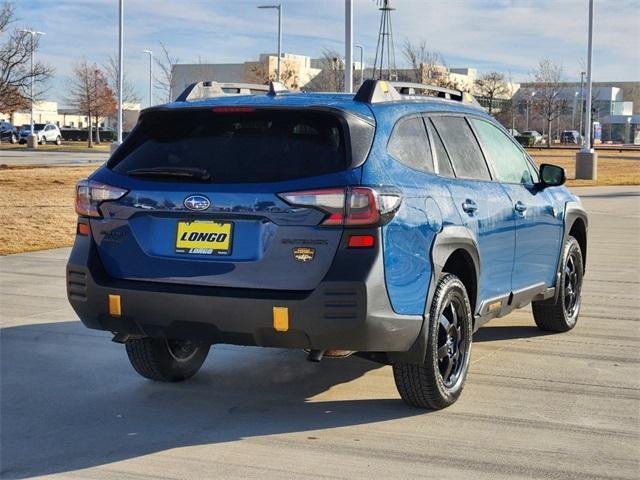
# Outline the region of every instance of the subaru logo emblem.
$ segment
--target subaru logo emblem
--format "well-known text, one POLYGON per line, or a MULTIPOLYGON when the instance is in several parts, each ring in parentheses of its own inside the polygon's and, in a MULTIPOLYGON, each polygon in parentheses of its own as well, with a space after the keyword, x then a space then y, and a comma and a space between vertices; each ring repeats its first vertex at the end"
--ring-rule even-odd
POLYGON ((184 206, 188 209, 196 211, 201 211, 205 210, 210 207, 210 202, 208 198, 202 195, 191 195, 184 200, 184 206))

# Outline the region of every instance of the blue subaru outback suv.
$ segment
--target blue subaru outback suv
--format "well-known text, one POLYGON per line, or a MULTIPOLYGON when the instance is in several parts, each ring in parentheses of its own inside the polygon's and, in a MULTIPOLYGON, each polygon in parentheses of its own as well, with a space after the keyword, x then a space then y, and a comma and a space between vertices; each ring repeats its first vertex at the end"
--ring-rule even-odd
POLYGON ((114 332, 114 341, 124 343, 133 368, 144 377, 161 381, 181 381, 196 374, 214 343, 306 349, 311 360, 355 354, 392 366, 399 394, 409 405, 440 409, 454 403, 461 393, 469 366, 473 332, 486 322, 532 303, 534 320, 543 331, 564 332, 574 327, 578 319, 587 246, 587 217, 579 199, 562 186, 566 178, 562 168, 543 164, 539 169, 513 138, 466 93, 423 85, 367 80, 356 94, 287 93, 272 83, 267 94, 251 95, 246 86, 235 90, 208 83, 193 84, 173 103, 143 110, 137 125, 107 163, 76 187, 77 235, 67 268, 68 299, 86 327, 114 332))

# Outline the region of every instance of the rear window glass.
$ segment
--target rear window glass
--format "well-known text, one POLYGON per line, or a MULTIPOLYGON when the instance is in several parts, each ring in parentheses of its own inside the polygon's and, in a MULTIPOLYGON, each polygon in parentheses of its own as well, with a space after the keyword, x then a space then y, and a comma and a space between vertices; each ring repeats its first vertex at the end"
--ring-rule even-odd
POLYGON ((490 174, 486 163, 476 139, 466 121, 463 117, 433 117, 432 120, 450 156, 456 176, 460 178, 483 180, 490 180, 490 174))
POLYGON ((388 153, 401 163, 413 169, 428 172, 433 172, 433 160, 426 131, 425 126, 421 117, 412 117, 399 120, 395 126, 389 141, 388 148, 388 153))
POLYGON ((202 169, 210 173, 210 183, 258 183, 283 181, 338 172, 347 168, 348 163, 345 145, 344 130, 339 118, 329 113, 266 110, 235 112, 218 112, 194 109, 190 110, 152 112, 144 115, 139 124, 107 165, 118 173, 125 174, 131 170, 161 168, 168 167, 174 169, 202 169))

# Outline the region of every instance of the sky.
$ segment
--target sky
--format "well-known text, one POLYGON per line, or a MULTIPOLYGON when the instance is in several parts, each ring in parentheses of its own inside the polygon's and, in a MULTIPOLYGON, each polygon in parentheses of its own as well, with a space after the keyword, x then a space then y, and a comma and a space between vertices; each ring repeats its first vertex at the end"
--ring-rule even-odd
MULTIPOLYGON (((184 63, 238 63, 256 59, 260 53, 277 51, 277 10, 258 10, 257 5, 281 2, 283 6, 283 52, 320 57, 324 48, 344 52, 344 0, 125 0, 125 70, 141 96, 143 105, 148 103, 148 58, 141 50, 161 51, 159 42, 164 42, 172 55, 184 63)), ((588 0, 392 0, 392 20, 398 68, 404 64, 399 47, 408 39, 414 42, 426 41, 429 49, 440 52, 449 67, 476 67, 480 72, 497 70, 512 75, 513 81, 527 81, 539 60, 545 57, 563 65, 565 76, 568 81, 578 80, 581 71, 586 69, 587 44, 588 0)), ((117 55, 118 29, 118 0, 12 0, 17 7, 18 27, 29 27, 46 32, 38 57, 53 65, 57 71, 47 98, 63 104, 71 70, 75 62, 84 59, 104 65, 110 55, 117 55)), ((640 0, 595 0, 593 81, 640 81, 640 0)), ((354 0, 354 42, 364 45, 365 64, 372 65, 375 52, 380 16, 377 0, 354 0)))

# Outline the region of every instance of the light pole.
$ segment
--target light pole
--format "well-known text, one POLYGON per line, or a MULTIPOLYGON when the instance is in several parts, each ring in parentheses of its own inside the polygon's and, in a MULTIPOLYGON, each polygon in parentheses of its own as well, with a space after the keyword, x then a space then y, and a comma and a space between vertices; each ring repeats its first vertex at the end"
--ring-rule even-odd
POLYGON ((579 94, 579 92, 574 92, 574 96, 572 114, 572 124, 571 122, 572 127, 571 127, 574 131, 575 129, 575 114, 576 110, 577 98, 579 94))
POLYGON ((278 9, 278 49, 277 70, 277 74, 276 78, 279 83, 281 80, 281 67, 282 45, 282 13, 283 7, 281 3, 276 5, 261 5, 256 8, 263 9, 278 9))
POLYGON ((123 35, 124 23, 124 0, 119 0, 119 38, 118 61, 118 100, 117 123, 117 141, 112 143, 111 149, 112 153, 123 142, 123 103, 124 73, 123 69, 124 49, 123 35))
POLYGON ((150 50, 145 49, 145 50, 141 51, 149 55, 149 106, 150 108, 153 104, 153 52, 150 50))
POLYGON ((353 4, 352 0, 345 0, 345 58, 344 81, 344 91, 347 93, 351 93, 353 89, 353 4))
POLYGON ((30 136, 34 136, 34 118, 33 120, 34 112, 34 67, 35 45, 36 38, 38 35, 42 36, 47 35, 43 32, 26 29, 21 29, 20 32, 29 34, 31 35, 30 70, 30 128, 30 136))
POLYGON ((528 132, 529 128, 529 111, 530 105, 533 101, 533 97, 534 97, 536 92, 534 90, 530 95, 531 99, 526 101, 526 129, 528 132))
POLYGON ((583 89, 584 81, 584 75, 587 73, 583 71, 581 72, 580 93, 580 101, 579 124, 579 132, 582 138, 581 139, 581 143, 584 143, 584 133, 582 129, 583 116, 584 106, 583 89))
POLYGON ((362 85, 364 81, 364 74, 363 53, 363 45, 359 44, 355 44, 354 47, 359 49, 360 51, 360 85, 362 85))
POLYGON ((587 79, 586 105, 584 131, 585 142, 582 149, 576 154, 576 179, 584 179, 597 180, 597 154, 592 148, 592 141, 591 137, 592 131, 592 71, 593 49, 593 17, 594 9, 593 0, 589 0, 588 31, 587 79))

